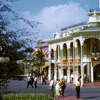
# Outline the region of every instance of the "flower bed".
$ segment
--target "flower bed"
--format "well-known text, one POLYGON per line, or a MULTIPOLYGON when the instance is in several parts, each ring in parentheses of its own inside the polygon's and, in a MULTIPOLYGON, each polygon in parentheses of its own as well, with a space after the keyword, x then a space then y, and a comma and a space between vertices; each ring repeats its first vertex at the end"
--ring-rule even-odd
POLYGON ((7 94, 5 95, 1 95, 1 97, 2 99, 0 100, 52 100, 50 96, 41 94, 7 94))

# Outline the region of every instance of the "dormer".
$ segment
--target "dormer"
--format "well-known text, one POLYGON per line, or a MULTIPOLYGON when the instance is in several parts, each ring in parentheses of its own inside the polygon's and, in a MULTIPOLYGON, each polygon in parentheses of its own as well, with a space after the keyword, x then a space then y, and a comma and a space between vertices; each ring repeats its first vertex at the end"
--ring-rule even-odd
POLYGON ((54 39, 56 39, 60 38, 60 36, 58 32, 57 31, 54 35, 54 39))

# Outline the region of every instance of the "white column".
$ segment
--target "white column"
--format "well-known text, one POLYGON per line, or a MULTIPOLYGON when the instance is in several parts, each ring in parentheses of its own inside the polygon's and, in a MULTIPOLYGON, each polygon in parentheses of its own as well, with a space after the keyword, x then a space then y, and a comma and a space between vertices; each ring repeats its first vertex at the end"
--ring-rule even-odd
POLYGON ((61 78, 63 78, 64 77, 63 72, 63 49, 61 49, 61 50, 60 54, 61 53, 60 57, 61 59, 60 58, 61 64, 61 78))
POLYGON ((82 51, 83 47, 82 49, 83 44, 81 40, 81 86, 82 88, 84 84, 83 81, 83 49, 82 51))
POLYGON ((91 82, 93 82, 93 74, 94 76, 93 70, 92 61, 91 64, 91 82))
POLYGON ((48 77, 50 81, 51 78, 51 51, 49 51, 49 64, 48 73, 48 77))
POLYGON ((59 44, 58 46, 58 61, 60 58, 60 53, 59 55, 60 51, 59 53, 60 49, 59 44))
POLYGON ((90 79, 90 70, 89 61, 87 64, 87 80, 89 83, 90 79))
POLYGON ((75 84, 79 76, 78 75, 78 53, 77 44, 75 47, 75 59, 77 59, 75 62, 75 84))
POLYGON ((75 70, 75 61, 74 63, 75 55, 75 41, 73 41, 73 84, 75 84, 76 80, 75 75, 76 77, 75 73, 76 75, 75 70))
POLYGON ((67 61, 67 68, 68 66, 67 71, 67 83, 70 83, 70 61, 69 63, 70 59, 70 49, 71 48, 67 49, 67 59, 68 63, 67 61))
POLYGON ((57 70, 56 57, 56 51, 54 51, 54 61, 55 59, 54 63, 55 61, 54 66, 54 80, 58 79, 57 78, 57 70))

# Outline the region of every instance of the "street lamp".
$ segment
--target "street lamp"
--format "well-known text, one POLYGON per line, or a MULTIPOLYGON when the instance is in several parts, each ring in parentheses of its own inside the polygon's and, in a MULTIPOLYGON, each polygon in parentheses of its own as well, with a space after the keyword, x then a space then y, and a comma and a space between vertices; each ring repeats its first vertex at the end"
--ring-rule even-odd
POLYGON ((0 45, 0 51, 2 51, 2 47, 0 45))
POLYGON ((94 55, 94 59, 97 60, 97 56, 100 54, 99 50, 99 46, 96 44, 94 44, 93 47, 92 51, 92 55, 94 55))
MULTIPOLYGON (((0 63, 4 63, 2 62, 7 63, 10 61, 9 57, 0 57, 0 63)), ((0 51, 2 51, 2 47, 0 45, 0 51)))

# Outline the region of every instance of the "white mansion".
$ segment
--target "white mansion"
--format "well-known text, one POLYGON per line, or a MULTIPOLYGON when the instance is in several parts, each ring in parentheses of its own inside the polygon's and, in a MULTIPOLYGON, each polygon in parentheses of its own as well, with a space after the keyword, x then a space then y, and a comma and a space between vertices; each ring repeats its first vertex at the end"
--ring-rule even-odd
POLYGON ((86 74, 87 81, 94 82, 95 76, 95 74, 99 76, 98 77, 100 76, 100 14, 99 10, 95 9, 97 10, 92 9, 94 10, 90 10, 90 11, 87 15, 89 16, 89 20, 86 25, 82 25, 74 27, 62 29, 60 34, 56 33, 55 35, 54 33, 54 39, 49 40, 45 41, 48 43, 49 59, 49 63, 48 76, 50 80, 52 76, 53 78, 54 76, 54 80, 63 78, 67 79, 68 84, 71 80, 71 74, 73 74, 73 83, 75 83, 80 74, 81 76, 81 85, 82 87, 84 83, 83 78, 84 74, 86 74))

